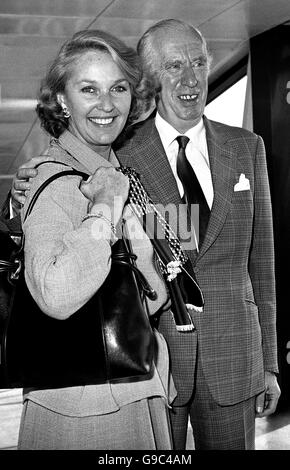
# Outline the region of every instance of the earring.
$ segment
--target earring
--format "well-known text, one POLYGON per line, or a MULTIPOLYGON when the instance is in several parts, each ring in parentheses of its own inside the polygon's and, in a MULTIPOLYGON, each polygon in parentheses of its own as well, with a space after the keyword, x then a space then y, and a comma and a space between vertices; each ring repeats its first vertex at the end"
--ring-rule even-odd
POLYGON ((66 119, 68 119, 70 117, 70 113, 68 109, 65 105, 62 105, 63 114, 66 119))

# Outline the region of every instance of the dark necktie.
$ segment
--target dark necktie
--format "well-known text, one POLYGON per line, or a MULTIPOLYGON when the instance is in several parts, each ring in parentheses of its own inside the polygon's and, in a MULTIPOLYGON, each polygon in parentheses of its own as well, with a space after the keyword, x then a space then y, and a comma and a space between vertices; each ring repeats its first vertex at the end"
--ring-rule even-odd
POLYGON ((195 204, 199 204, 199 248, 203 241, 207 227, 210 211, 202 189, 200 185, 197 177, 192 167, 186 158, 185 149, 189 141, 189 137, 181 135, 176 138, 179 145, 179 149, 177 159, 177 174, 183 186, 186 199, 187 205, 195 204))

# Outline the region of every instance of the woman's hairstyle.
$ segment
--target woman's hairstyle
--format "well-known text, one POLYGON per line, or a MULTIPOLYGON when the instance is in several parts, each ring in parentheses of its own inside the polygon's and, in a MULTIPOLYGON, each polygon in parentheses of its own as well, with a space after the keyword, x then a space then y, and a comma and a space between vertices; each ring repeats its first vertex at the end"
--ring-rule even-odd
POLYGON ((142 66, 144 75, 143 79, 144 85, 148 87, 147 91, 144 88, 144 93, 147 93, 149 100, 149 94, 151 95, 151 99, 155 98, 161 90, 160 79, 159 79, 161 70, 160 63, 158 35, 162 31, 176 33, 185 31, 189 32, 195 37, 199 37, 200 41, 202 44, 206 53, 208 70, 210 69, 212 58, 208 50, 206 40, 198 29, 182 21, 175 19, 164 19, 155 24, 146 31, 140 39, 137 45, 137 51, 142 63, 142 66))
POLYGON ((58 93, 64 93, 66 84, 70 76, 71 68, 72 63, 79 58, 80 55, 92 50, 104 51, 109 53, 128 81, 130 86, 132 97, 132 101, 130 111, 127 122, 127 125, 136 120, 143 110, 144 104, 144 100, 140 85, 142 77, 140 61, 136 52, 120 40, 109 33, 99 30, 85 30, 76 33, 71 39, 64 43, 55 59, 51 65, 46 75, 41 84, 36 111, 41 122, 41 126, 53 137, 58 138, 68 126, 69 122, 65 116, 62 108, 57 99, 58 93))

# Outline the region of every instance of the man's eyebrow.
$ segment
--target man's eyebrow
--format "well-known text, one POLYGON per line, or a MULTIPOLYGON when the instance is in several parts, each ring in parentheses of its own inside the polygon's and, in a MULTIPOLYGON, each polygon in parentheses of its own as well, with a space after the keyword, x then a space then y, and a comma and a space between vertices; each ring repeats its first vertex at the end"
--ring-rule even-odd
POLYGON ((179 57, 175 57, 173 56, 168 58, 167 57, 166 62, 182 62, 183 60, 183 59, 179 57))
POLYGON ((199 56, 192 60, 195 61, 196 60, 207 59, 207 55, 205 54, 200 54, 199 56))
POLYGON ((166 65, 174 63, 182 63, 185 61, 180 58, 169 58, 167 59, 161 64, 166 65))

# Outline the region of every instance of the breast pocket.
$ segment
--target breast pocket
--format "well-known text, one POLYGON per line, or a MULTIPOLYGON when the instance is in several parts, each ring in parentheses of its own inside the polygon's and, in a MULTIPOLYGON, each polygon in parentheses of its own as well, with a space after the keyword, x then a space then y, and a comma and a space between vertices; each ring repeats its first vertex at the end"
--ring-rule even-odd
POLYGON ((246 221, 252 221, 253 218, 254 208, 253 194, 252 194, 251 190, 246 190, 242 191, 234 191, 231 203, 231 215, 234 219, 242 224, 249 223, 246 221))

